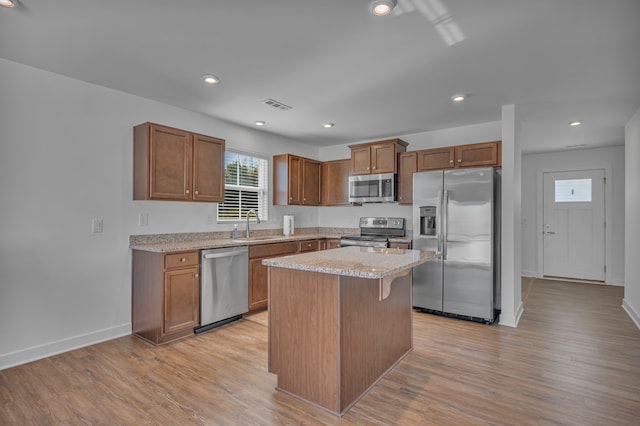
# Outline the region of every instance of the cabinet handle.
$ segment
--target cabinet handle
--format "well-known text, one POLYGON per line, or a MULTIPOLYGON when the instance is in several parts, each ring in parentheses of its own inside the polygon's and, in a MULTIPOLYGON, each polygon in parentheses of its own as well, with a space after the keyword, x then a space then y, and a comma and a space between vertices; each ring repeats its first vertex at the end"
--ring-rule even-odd
POLYGON ((370 167, 367 167, 366 170, 370 170, 370 167))
POLYGON ((453 163, 455 162, 452 160, 450 160, 450 164, 453 163))
POLYGON ((461 163, 463 161, 460 159, 458 159, 458 163, 461 163))
POLYGON ((199 274, 197 273, 195 273, 194 277, 197 278, 199 277, 199 274))
POLYGON ((311 242, 310 244, 309 242, 308 247, 311 248, 312 246, 311 242))
POLYGON ((188 188, 185 192, 186 194, 190 194, 190 190, 188 188))
POLYGON ((195 191, 194 193, 195 195, 199 195, 199 191, 195 191))
POLYGON ((374 171, 376 168, 376 166, 373 166, 374 171))
POLYGON ((290 200, 292 200, 292 197, 290 197, 290 200))
POLYGON ((182 257, 181 259, 180 257, 180 262, 182 262, 182 263, 186 262, 186 258, 182 257))
POLYGON ((308 199, 304 198, 302 199, 305 201, 308 199))

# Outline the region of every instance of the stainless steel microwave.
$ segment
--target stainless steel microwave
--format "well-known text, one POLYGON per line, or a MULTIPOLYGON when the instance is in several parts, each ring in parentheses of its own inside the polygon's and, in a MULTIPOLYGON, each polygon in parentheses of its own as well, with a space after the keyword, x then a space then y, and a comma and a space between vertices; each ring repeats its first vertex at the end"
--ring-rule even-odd
POLYGON ((355 175, 349 177, 349 202, 352 203, 392 202, 396 202, 396 191, 397 181, 396 174, 390 173, 385 174, 355 175))

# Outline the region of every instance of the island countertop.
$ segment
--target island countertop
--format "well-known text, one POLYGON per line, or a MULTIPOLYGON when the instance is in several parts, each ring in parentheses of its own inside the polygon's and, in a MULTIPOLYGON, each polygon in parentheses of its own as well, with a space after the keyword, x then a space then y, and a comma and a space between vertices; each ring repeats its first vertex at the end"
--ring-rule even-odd
POLYGON ((406 270, 423 263, 435 257, 435 252, 431 251, 409 250, 393 248, 381 248, 351 246, 328 250, 311 252, 261 260, 263 265, 268 266, 346 276, 374 279, 384 278, 406 270))

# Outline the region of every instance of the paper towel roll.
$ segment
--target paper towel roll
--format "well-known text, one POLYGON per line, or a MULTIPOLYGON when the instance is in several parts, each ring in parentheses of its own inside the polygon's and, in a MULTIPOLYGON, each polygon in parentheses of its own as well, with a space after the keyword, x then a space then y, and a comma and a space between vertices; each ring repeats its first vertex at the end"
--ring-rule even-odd
POLYGON ((294 235, 294 217, 291 215, 284 215, 283 218, 283 232, 284 236, 294 235))

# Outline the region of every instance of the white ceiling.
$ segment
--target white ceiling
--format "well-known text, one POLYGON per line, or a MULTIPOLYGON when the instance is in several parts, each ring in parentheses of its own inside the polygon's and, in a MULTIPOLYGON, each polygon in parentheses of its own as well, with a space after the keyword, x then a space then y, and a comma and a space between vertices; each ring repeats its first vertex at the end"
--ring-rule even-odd
POLYGON ((252 127, 257 119, 268 122, 261 130, 320 146, 348 143, 500 120, 502 104, 515 104, 522 120, 523 152, 551 151, 581 144, 591 147, 623 144, 625 123, 640 106, 640 0, 399 0, 399 13, 377 18, 368 12, 370 0, 55 0, 21 0, 16 9, 0 9, 0 57, 252 127), (410 6, 426 6, 432 11, 440 4, 466 36, 463 41, 448 47, 426 15, 410 6), (288 111, 277 110, 259 102, 270 97, 294 108, 288 111), (207 87, 199 78, 208 72, 220 76, 221 84, 207 87), (454 105, 449 99, 455 93, 469 94, 464 104, 454 105), (576 129, 567 125, 574 118, 585 123, 576 129), (333 129, 323 129, 323 122, 335 122, 333 129))

